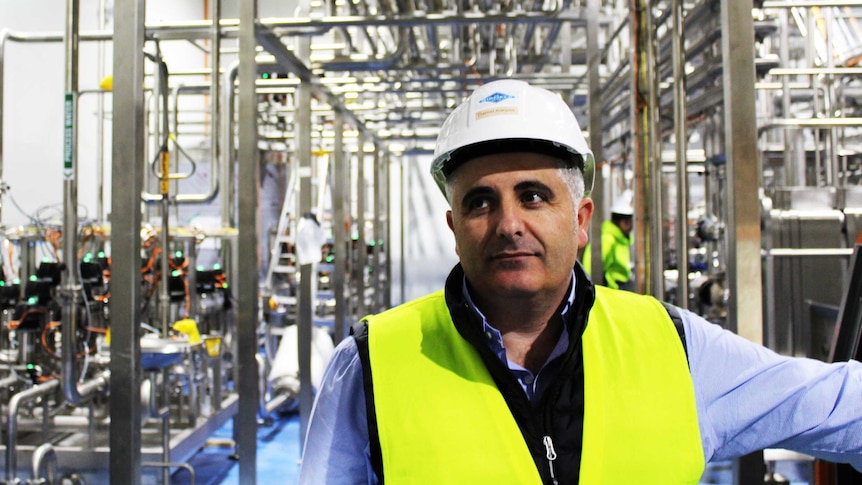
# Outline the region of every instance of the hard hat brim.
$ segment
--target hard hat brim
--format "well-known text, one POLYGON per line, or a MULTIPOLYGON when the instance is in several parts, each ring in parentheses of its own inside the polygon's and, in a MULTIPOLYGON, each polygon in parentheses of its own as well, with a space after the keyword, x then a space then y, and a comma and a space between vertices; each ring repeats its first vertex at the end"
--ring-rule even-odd
POLYGON ((581 154, 566 146, 550 141, 527 138, 511 138, 480 142, 458 148, 450 153, 442 155, 433 162, 431 171, 436 182, 444 193, 446 179, 461 166, 468 161, 484 156, 505 153, 535 153, 550 156, 581 170, 584 176, 585 188, 585 196, 589 195, 593 187, 594 171, 594 161, 592 153, 581 154))

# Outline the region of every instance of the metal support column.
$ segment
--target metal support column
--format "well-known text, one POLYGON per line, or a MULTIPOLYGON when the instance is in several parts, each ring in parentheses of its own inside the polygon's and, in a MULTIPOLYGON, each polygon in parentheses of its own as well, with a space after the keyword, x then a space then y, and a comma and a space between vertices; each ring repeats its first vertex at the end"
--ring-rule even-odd
POLYGON ((637 0, 636 7, 632 12, 633 40, 634 48, 632 65, 637 67, 633 71, 632 99, 635 152, 634 172, 637 183, 635 189, 635 276, 639 292, 663 298, 663 266, 661 196, 661 171, 660 140, 657 120, 658 112, 657 89, 655 79, 655 67, 656 61, 654 40, 655 32, 649 0, 637 0))
POLYGON ((721 3, 722 35, 725 129, 725 144, 729 184, 727 201, 728 209, 727 243, 728 247, 728 280, 730 292, 728 322, 730 328, 745 338, 758 343, 762 341, 761 256, 760 203, 758 193, 760 175, 756 134, 754 54, 754 33, 751 13, 752 0, 721 3))
POLYGON ((347 225, 349 214, 347 203, 349 199, 348 193, 350 176, 349 160, 345 157, 343 140, 344 122, 344 115, 337 109, 334 115, 333 177, 332 203, 333 207, 333 234, 335 253, 332 284, 335 303, 334 340, 336 344, 346 337, 347 317, 345 291, 345 286, 347 263, 350 259, 350 246, 347 225))
POLYGON ((688 184, 687 161, 687 123, 685 79, 684 18, 684 0, 674 0, 672 18, 673 22, 672 35, 672 56, 674 84, 674 107, 675 149, 677 180, 676 202, 677 206, 676 239, 678 279, 677 286, 677 305, 683 308, 688 308, 689 283, 688 278, 689 269, 688 258, 688 184))
POLYGON ((374 305, 370 312, 375 313, 381 311, 384 290, 383 286, 384 282, 382 278, 381 250, 380 245, 383 241, 384 226, 387 222, 385 218, 383 208, 385 193, 383 173, 384 158, 379 145, 375 143, 374 150, 372 182, 374 193, 372 201, 373 224, 371 241, 373 246, 371 269, 372 286, 374 290, 374 305))
POLYGON ((648 260, 643 262, 648 269, 644 282, 648 285, 644 292, 660 299, 665 298, 664 279, 665 257, 664 259, 663 215, 661 140, 659 117, 660 111, 658 95, 656 40, 656 29, 651 8, 654 2, 650 0, 643 0, 641 43, 643 68, 640 80, 639 92, 645 97, 646 105, 641 114, 647 126, 642 141, 645 150, 643 162, 648 173, 648 186, 640 205, 641 209, 635 209, 649 214, 648 250, 645 255, 648 260))
POLYGON ((602 105, 602 94, 599 75, 601 60, 601 50, 598 39, 600 24, 600 6, 601 0, 587 0, 587 42, 589 109, 589 128, 590 147, 593 152, 596 164, 594 187, 592 197, 595 205, 590 230, 591 254, 585 254, 583 258, 591 258, 591 277, 594 282, 604 282, 604 270, 602 261, 601 234, 601 228, 603 220, 604 195, 602 191, 602 171, 598 167, 603 161, 602 124, 603 120, 602 105))
POLYGON ((367 245, 365 233, 366 221, 366 205, 367 185, 365 177, 366 163, 366 157, 364 145, 366 133, 360 132, 357 159, 358 166, 356 184, 357 211, 356 218, 356 230, 357 238, 355 251, 353 287, 357 290, 356 308, 359 317, 364 316, 368 309, 366 305, 365 290, 365 273, 367 266, 367 245))
POLYGON ((110 484, 141 484, 142 444, 140 390, 142 381, 141 352, 139 340, 141 287, 140 283, 141 213, 140 200, 143 184, 137 168, 144 165, 145 137, 144 63, 143 54, 145 31, 145 0, 116 1, 114 9, 113 70, 112 169, 112 187, 123 189, 111 192, 111 295, 109 306, 111 316, 110 441, 110 484))
POLYGON ((392 266, 394 263, 394 245, 392 237, 392 226, 391 221, 393 220, 392 207, 392 195, 391 152, 384 152, 383 163, 383 188, 384 194, 382 200, 384 205, 385 223, 386 224, 383 232, 383 238, 386 242, 385 247, 385 262, 384 266, 385 278, 385 291, 382 298, 382 309, 389 309, 392 305, 392 266))
MULTIPOLYGON (((752 16, 753 0, 738 0, 731 2, 721 2, 722 45, 725 130, 728 187, 727 198, 727 276, 729 292, 728 311, 728 327, 751 341, 762 343, 763 337, 762 315, 760 202, 758 196, 759 169, 756 132, 754 53, 754 32, 752 16)), ((755 452, 734 462, 734 483, 747 485, 763 482, 764 469, 762 452, 755 452)))
MULTIPOLYGON (((312 285, 316 284, 317 277, 315 273, 316 263, 300 264, 300 277, 297 307, 297 328, 298 358, 300 389, 299 388, 301 444, 304 442, 313 403, 313 392, 311 380, 311 343, 314 312, 314 295, 312 285)), ((310 82, 304 81, 297 86, 296 93, 294 123, 296 130, 296 157, 298 161, 299 179, 299 214, 303 216, 311 211, 314 201, 312 178, 313 174, 311 141, 312 137, 311 117, 312 103, 312 86, 310 82)), ((310 37, 300 37, 296 39, 295 52, 300 61, 308 64, 310 56, 310 37)), ((304 6, 307 12, 307 2, 301 2, 304 6)))
POLYGON ((257 346, 259 267, 258 242, 258 231, 259 169, 259 151, 257 145, 257 99, 256 90, 257 66, 255 61, 257 42, 256 34, 257 14, 257 0, 240 0, 239 62, 239 99, 238 118, 243 121, 239 124, 238 172, 239 178, 238 215, 238 252, 244 256, 243 267, 237 278, 237 382, 236 386, 239 397, 239 410, 234 422, 240 464, 239 483, 252 485, 256 484, 256 473, 258 386, 257 346))

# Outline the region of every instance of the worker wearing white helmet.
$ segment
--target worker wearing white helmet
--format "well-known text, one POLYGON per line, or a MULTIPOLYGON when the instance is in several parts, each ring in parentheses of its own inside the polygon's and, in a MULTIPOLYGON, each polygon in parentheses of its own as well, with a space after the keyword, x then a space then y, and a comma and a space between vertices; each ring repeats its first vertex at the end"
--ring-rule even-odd
POLYGON ((632 203, 633 195, 630 190, 626 190, 612 203, 610 220, 604 220, 601 227, 602 247, 602 255, 605 283, 609 288, 628 290, 633 290, 631 258, 631 246, 633 242, 631 235, 633 227, 633 216, 634 212, 632 203))
POLYGON ((594 286, 576 261, 577 250, 586 243, 593 204, 588 195, 594 166, 592 156, 566 102, 556 94, 520 81, 502 80, 482 85, 448 117, 439 138, 432 173, 452 206, 445 216, 454 236, 460 263, 451 271, 443 290, 363 319, 336 350, 320 386, 309 423, 299 484, 415 483, 562 484, 697 484, 707 460, 730 458, 775 445, 851 464, 862 470, 862 366, 858 362, 832 365, 780 356, 707 322, 701 317, 638 294, 594 286))
MULTIPOLYGON (((601 253, 604 280, 597 283, 602 283, 611 288, 631 291, 635 289, 632 279, 631 248, 633 241, 631 234, 633 228, 634 212, 632 202, 633 194, 630 190, 626 190, 612 202, 610 220, 603 221, 601 228, 601 253)), ((591 244, 587 243, 584 250, 583 266, 588 275, 592 275, 591 269, 591 244)))

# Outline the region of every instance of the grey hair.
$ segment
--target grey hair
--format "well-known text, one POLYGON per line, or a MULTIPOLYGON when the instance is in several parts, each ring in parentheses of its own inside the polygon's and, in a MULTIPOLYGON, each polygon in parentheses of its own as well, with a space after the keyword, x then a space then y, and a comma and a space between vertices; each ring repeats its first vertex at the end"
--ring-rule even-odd
MULTIPOLYGON (((585 190, 585 183, 583 173, 579 168, 572 166, 569 162, 557 159, 556 162, 559 176, 567 187, 574 206, 576 207, 584 196, 585 190)), ((446 178, 444 189, 446 198, 450 205, 452 204, 452 194, 455 182, 458 176, 457 169, 446 178)))
POLYGON ((569 192, 574 206, 577 207, 580 201, 583 199, 585 191, 585 180, 582 172, 578 167, 573 167, 569 164, 563 161, 558 161, 558 172, 565 185, 567 186, 569 192))

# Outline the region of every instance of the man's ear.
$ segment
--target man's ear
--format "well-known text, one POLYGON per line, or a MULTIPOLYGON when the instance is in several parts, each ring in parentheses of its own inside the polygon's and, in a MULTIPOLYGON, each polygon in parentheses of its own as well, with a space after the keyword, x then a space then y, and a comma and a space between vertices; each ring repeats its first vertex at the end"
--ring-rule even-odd
POLYGON ((589 241, 590 222, 594 209, 594 204, 591 198, 585 196, 580 202, 577 210, 578 230, 578 244, 579 248, 583 248, 589 241))
MULTIPOLYGON (((454 225, 452 217, 452 212, 451 210, 447 210, 446 215, 447 224, 454 236, 454 225)), ((457 238, 455 238, 455 250, 456 254, 460 256, 460 250, 459 250, 457 238)))

